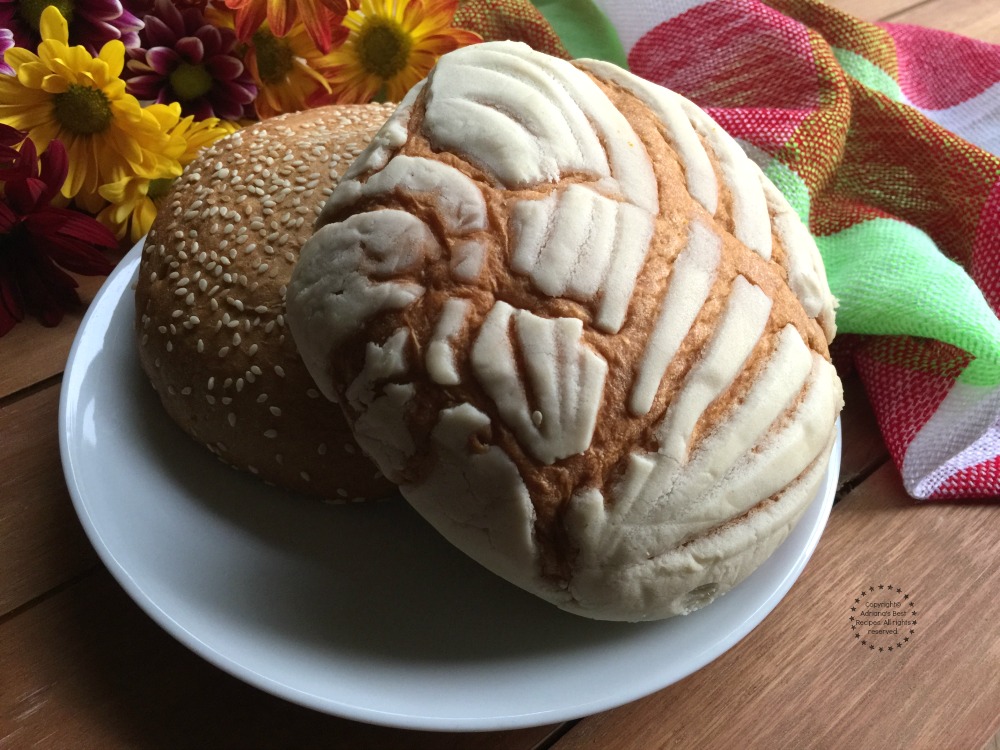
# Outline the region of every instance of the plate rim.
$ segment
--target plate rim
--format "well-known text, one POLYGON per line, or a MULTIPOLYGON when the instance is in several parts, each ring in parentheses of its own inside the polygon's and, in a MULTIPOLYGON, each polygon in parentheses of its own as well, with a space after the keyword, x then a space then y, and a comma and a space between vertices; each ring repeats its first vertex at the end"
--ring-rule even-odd
MULTIPOLYGON (((714 661, 750 634, 786 596, 811 558, 827 525, 835 497, 842 454, 842 430, 839 416, 828 467, 817 492, 804 515, 815 505, 817 517, 792 565, 783 570, 780 582, 750 613, 744 615, 742 627, 715 641, 666 682, 660 679, 637 680, 634 690, 554 708, 503 716, 462 717, 428 716, 384 711, 374 707, 350 704, 298 688, 273 676, 254 671, 204 641, 161 606, 117 557, 106 541, 77 480, 74 461, 77 453, 70 441, 74 401, 73 387, 78 378, 80 353, 88 336, 95 335, 94 320, 107 313, 108 321, 120 305, 128 303, 140 260, 143 238, 126 254, 101 287, 88 307, 70 349, 60 388, 58 418, 60 454, 66 483, 74 507, 89 540, 104 565, 132 600, 159 626, 180 643, 214 666, 244 682, 282 699, 328 714, 366 723, 412 730, 457 732, 462 731, 499 731, 532 727, 575 719, 626 704, 676 683, 714 661)), ((105 334, 109 327, 103 326, 98 333, 105 334)))

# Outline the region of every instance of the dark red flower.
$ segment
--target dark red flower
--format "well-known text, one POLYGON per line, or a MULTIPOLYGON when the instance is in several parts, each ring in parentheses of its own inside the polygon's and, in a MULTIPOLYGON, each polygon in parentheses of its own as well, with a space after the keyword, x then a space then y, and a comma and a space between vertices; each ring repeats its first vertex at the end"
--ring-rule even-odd
POLYGON ((180 8, 168 0, 157 0, 152 12, 144 17, 145 26, 140 35, 140 47, 128 50, 128 60, 124 74, 128 92, 141 100, 151 100, 161 103, 180 102, 183 115, 192 115, 198 120, 210 117, 232 120, 252 116, 252 104, 258 90, 235 49, 237 42, 234 30, 212 26, 197 7, 180 8))
POLYGON ((82 45, 95 57, 105 43, 112 40, 120 40, 128 48, 138 45, 138 32, 143 23, 117 0, 54 0, 47 2, 20 0, 0 0, 0 27, 9 28, 17 46, 34 51, 40 42, 39 22, 42 11, 49 5, 55 5, 69 24, 69 44, 82 45))
POLYGON ((40 158, 31 139, 23 140, 19 151, 14 152, 13 146, 25 135, 5 125, 0 125, 0 177, 4 182, 0 206, 0 336, 4 335, 27 314, 35 316, 46 326, 54 326, 60 322, 65 312, 80 305, 76 280, 69 274, 92 275, 107 275, 113 267, 102 251, 118 245, 113 234, 93 218, 79 211, 53 206, 49 203, 58 193, 66 177, 68 165, 65 149, 58 140, 53 140, 40 158))

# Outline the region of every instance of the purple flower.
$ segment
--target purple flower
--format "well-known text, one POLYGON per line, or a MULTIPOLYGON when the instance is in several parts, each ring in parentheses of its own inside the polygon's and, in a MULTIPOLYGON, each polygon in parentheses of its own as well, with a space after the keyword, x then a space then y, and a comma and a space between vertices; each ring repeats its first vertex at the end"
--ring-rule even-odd
POLYGON ((13 69, 4 61, 3 56, 7 50, 14 46, 14 42, 13 33, 8 28, 0 28, 0 72, 9 75, 14 75, 13 69))
POLYGON ((18 46, 31 50, 36 50, 40 40, 38 29, 41 12, 49 5, 56 6, 69 23, 69 45, 82 45, 95 57, 106 42, 118 39, 128 48, 137 46, 139 42, 138 32, 142 27, 142 22, 117 0, 0 0, 0 27, 8 28, 12 32, 14 43, 18 46))
POLYGON ((237 40, 233 30, 210 25, 196 7, 181 10, 167 0, 157 0, 152 13, 144 18, 145 27, 140 35, 140 47, 128 51, 128 60, 124 74, 128 92, 141 100, 153 100, 160 103, 180 102, 184 115, 192 115, 197 119, 212 117, 234 120, 253 115, 252 105, 257 93, 256 86, 235 50, 237 40))

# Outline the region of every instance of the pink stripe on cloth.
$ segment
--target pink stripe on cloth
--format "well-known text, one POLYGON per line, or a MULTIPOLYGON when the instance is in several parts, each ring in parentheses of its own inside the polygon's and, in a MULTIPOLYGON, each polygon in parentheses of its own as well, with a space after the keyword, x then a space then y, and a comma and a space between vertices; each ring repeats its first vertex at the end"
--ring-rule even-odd
POLYGON ((983 453, 987 456, 993 456, 957 471, 935 490, 930 499, 938 500, 981 497, 989 499, 997 499, 993 494, 983 494, 983 488, 1000 486, 1000 454, 1000 436, 994 432, 990 445, 983 447, 983 453))
POLYGON ((707 109, 732 136, 747 138, 759 147, 770 150, 783 146, 807 117, 820 107, 821 95, 810 36, 806 27, 754 0, 715 0, 690 9, 654 27, 638 41, 629 53, 629 66, 636 74, 680 93, 707 109))
POLYGON ((919 108, 931 110, 952 107, 981 93, 1000 80, 1000 46, 942 31, 901 24, 879 24, 891 35, 896 45, 899 85, 908 101, 919 108))
MULTIPOLYGON (((993 310, 1000 311, 1000 254, 1000 175, 993 187, 981 213, 977 227, 969 269, 970 276, 974 279, 993 310)), ((995 126, 1000 128, 1000 122, 995 126)))
POLYGON ((864 385, 887 446, 897 466, 902 466, 909 445, 934 414, 954 385, 955 380, 969 362, 969 356, 959 350, 939 342, 898 337, 885 337, 870 340, 854 351, 854 364, 864 385), (941 366, 940 362, 951 362, 950 366, 941 366))

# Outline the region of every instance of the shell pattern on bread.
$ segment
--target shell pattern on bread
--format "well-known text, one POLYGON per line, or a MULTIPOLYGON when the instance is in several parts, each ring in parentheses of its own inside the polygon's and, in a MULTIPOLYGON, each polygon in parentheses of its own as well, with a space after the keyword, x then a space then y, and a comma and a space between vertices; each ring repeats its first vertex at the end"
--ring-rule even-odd
POLYGON ((289 325, 320 390, 342 402, 359 442, 413 506, 449 540, 497 574, 567 610, 596 619, 645 620, 690 612, 729 590, 765 561, 801 517, 826 470, 842 402, 841 385, 828 358, 835 307, 814 242, 786 201, 728 135, 690 101, 603 62, 556 60, 514 42, 470 46, 443 57, 425 82, 413 89, 330 197, 288 289, 289 325))
POLYGON ((338 179, 393 111, 386 104, 321 107, 257 123, 217 142, 193 161, 166 197, 143 249, 136 292, 136 310, 140 360, 169 415, 187 432, 226 462, 282 487, 336 501, 351 501, 385 496, 395 489, 360 452, 338 406, 320 397, 285 326, 284 293, 303 242, 311 235, 318 211, 338 179))

